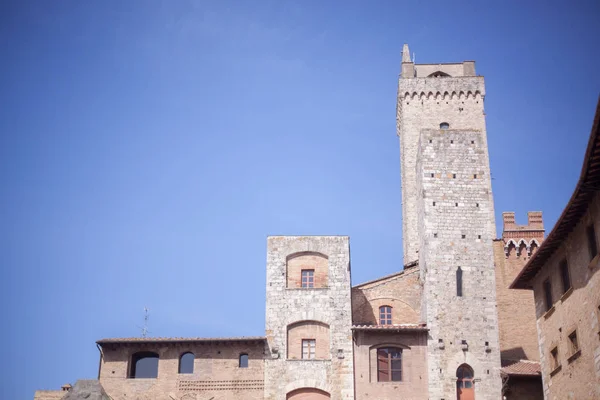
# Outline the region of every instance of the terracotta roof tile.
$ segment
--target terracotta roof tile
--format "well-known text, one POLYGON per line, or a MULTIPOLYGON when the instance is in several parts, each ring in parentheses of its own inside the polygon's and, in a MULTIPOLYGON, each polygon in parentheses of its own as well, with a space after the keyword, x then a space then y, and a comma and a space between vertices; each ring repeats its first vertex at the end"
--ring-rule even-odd
POLYGON ((352 328, 354 330, 379 331, 427 331, 428 329, 425 324, 396 324, 392 325, 353 325, 352 328))
POLYGON ((202 342, 214 342, 221 341, 236 342, 259 341, 264 341, 267 339, 261 335, 256 337, 232 337, 210 338, 190 337, 186 338, 180 337, 156 337, 152 338, 148 337, 110 338, 102 339, 97 341, 96 343, 101 345, 106 344, 117 344, 140 343, 179 343, 202 342))
POLYGON ((502 360, 502 366, 501 371, 509 375, 534 376, 541 376, 541 366, 539 362, 528 360, 502 360))

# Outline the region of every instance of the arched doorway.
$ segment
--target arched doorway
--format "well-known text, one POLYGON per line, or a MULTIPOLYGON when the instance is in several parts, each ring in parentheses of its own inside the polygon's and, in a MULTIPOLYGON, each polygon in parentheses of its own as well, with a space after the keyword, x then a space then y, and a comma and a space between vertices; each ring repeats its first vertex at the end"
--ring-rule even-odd
POLYGON ((287 394, 286 399, 289 400, 329 400, 330 396, 327 392, 314 388, 302 388, 293 391, 287 394))
POLYGON ((457 400, 474 400, 474 375, 473 370, 470 366, 466 364, 462 364, 457 370, 456 377, 457 375, 457 400))

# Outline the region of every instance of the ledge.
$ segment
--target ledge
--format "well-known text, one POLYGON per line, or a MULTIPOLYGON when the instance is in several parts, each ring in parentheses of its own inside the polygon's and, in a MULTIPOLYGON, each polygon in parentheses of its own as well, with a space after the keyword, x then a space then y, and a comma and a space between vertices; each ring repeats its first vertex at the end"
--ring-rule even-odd
POLYGON ((551 377, 557 374, 562 368, 561 364, 560 366, 559 364, 555 369, 550 372, 550 375, 551 377))
POLYGON ((285 289, 291 291, 311 291, 315 290, 319 291, 320 290, 328 290, 331 288, 329 287, 322 287, 304 288, 290 288, 286 287, 285 289))
POLYGON ((572 286, 561 296, 560 301, 563 302, 572 294, 574 290, 572 286))
POLYGON ((284 361, 299 362, 330 362, 333 360, 331 359, 287 359, 284 361))
POLYGON ((581 349, 578 349, 577 351, 567 358, 568 363, 570 363, 576 360, 581 354, 581 349))
POLYGON ((555 306, 553 305, 550 309, 545 312, 543 316, 545 318, 543 319, 547 319, 554 313, 555 309, 555 306))

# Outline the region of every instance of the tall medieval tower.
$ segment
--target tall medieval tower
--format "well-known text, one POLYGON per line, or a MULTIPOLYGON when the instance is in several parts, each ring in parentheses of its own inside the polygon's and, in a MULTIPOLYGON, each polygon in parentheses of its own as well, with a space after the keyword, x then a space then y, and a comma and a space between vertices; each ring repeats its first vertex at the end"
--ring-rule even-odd
POLYGON ((474 392, 476 399, 497 399, 501 397, 500 357, 493 250, 495 226, 483 101, 485 90, 483 77, 476 76, 474 61, 450 64, 415 64, 411 61, 408 46, 404 44, 397 102, 397 133, 400 138, 401 149, 404 262, 419 261, 421 281, 423 285, 422 316, 429 330, 427 359, 430 400, 455 399, 457 389, 474 392), (457 377, 468 378, 457 383, 457 377))

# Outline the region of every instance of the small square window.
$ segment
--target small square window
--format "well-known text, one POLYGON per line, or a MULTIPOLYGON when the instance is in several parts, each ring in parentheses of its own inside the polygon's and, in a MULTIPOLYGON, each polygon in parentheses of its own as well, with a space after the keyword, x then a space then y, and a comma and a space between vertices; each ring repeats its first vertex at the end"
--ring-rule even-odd
POLYGON ((471 143, 472 144, 476 143, 472 140, 471 143))
POLYGON ((458 203, 455 203, 455 207, 458 207, 458 203))
POLYGON ((433 236, 435 237, 433 238, 435 238, 439 237, 438 236, 437 232, 436 234, 435 232, 433 236))
POLYGON ((476 203, 476 207, 479 207, 479 203, 476 203))
POLYGON ((432 141, 433 140, 429 139, 429 143, 432 143, 432 141))
POLYGON ((314 288, 314 270, 302 270, 301 273, 301 287, 304 288, 314 288))
POLYGON ((481 235, 478 235, 478 239, 481 239, 481 235))
POLYGON ((453 174, 453 179, 457 178, 456 177, 456 174, 453 174))
POLYGON ((450 143, 453 144, 455 142, 452 140, 450 140, 450 143))
POLYGON ((478 174, 474 174, 473 177, 475 179, 477 179, 478 176, 476 175, 478 174))
POLYGON ((466 235, 463 234, 462 236, 461 234, 461 238, 464 239, 466 238, 466 235))
POLYGON ((436 202, 435 201, 431 204, 434 206, 436 206, 436 202))
POLYGON ((432 179, 434 177, 434 173, 431 173, 430 176, 432 179))

